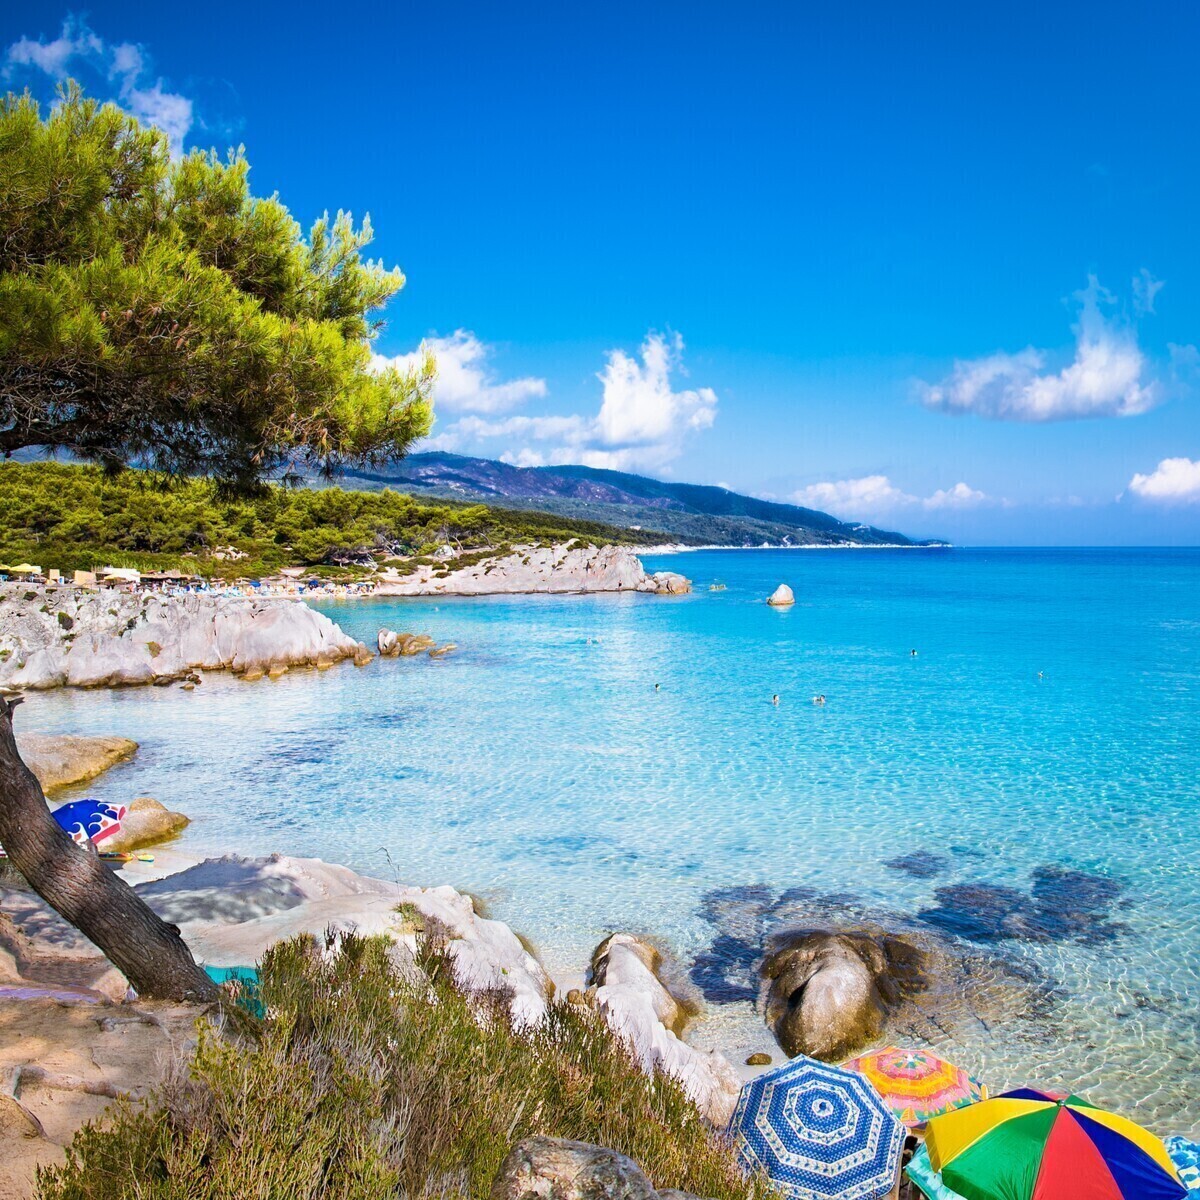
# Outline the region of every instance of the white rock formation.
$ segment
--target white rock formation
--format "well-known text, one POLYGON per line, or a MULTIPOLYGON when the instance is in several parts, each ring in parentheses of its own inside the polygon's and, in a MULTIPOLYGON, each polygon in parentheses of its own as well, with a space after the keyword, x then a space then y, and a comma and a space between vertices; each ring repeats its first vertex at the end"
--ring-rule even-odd
POLYGON ((518 1024, 535 1024, 543 1018, 552 988, 548 975, 506 924, 477 915, 470 898, 447 886, 424 889, 361 876, 346 868, 321 861, 276 855, 252 860, 233 856, 206 860, 186 870, 137 887, 137 892, 164 918, 178 925, 197 960, 213 966, 243 966, 256 963, 271 943, 307 932, 317 937, 353 931, 366 935, 385 933, 415 953, 417 933, 406 905, 444 928, 458 983, 468 992, 506 990, 512 995, 512 1014, 518 1024))
POLYGON ((705 1052, 686 1043, 669 1026, 681 1029, 683 1012, 679 1003, 667 990, 656 974, 657 952, 630 935, 614 934, 598 947, 593 959, 593 992, 596 1005, 615 1034, 628 1043, 646 1071, 656 1068, 676 1078, 699 1109, 718 1128, 724 1129, 735 1108, 741 1081, 731 1063, 718 1052, 705 1052))
POLYGON ((346 658, 367 662, 371 654, 327 617, 296 601, 243 599, 195 594, 175 597, 114 592, 80 593, 71 588, 47 589, 26 601, 24 590, 8 586, 0 604, 0 685, 27 689, 134 685, 181 678, 191 671, 225 669, 254 675, 292 666, 327 666, 346 658))
POLYGON ((787 584, 780 584, 768 599, 767 603, 772 606, 779 607, 791 606, 795 603, 793 591, 787 584))
POLYGON ((486 558, 470 566, 448 571, 444 565, 423 565, 410 574, 393 578, 384 577, 375 594, 403 596, 432 595, 461 595, 635 591, 655 593, 676 593, 690 591, 690 581, 670 571, 648 575, 634 552, 626 546, 580 546, 571 541, 547 548, 521 547, 506 555, 486 558))

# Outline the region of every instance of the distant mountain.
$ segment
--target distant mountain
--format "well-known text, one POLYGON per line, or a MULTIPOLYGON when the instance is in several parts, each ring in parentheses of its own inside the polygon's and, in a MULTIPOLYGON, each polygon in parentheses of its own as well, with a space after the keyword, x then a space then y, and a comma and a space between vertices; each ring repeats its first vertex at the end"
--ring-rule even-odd
POLYGON ((485 501, 506 507, 532 509, 666 534, 676 541, 695 545, 934 545, 868 525, 844 522, 820 511, 748 497, 719 487, 668 482, 622 472, 578 466, 520 468, 497 461, 438 452, 414 454, 382 472, 347 471, 341 485, 371 488, 390 487, 420 495, 485 501))

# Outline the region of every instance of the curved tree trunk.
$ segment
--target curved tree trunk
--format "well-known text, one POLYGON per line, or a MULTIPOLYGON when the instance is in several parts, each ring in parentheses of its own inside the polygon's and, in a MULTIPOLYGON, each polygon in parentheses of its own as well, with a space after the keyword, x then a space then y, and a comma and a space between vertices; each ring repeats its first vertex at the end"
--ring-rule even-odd
POLYGON ((217 1001, 222 993, 195 961, 176 928, 160 919, 135 892, 96 856, 78 847, 52 816, 38 781, 20 758, 13 732, 13 710, 17 702, 0 698, 0 841, 15 867, 45 901, 103 951, 142 997, 197 1002, 217 1001))

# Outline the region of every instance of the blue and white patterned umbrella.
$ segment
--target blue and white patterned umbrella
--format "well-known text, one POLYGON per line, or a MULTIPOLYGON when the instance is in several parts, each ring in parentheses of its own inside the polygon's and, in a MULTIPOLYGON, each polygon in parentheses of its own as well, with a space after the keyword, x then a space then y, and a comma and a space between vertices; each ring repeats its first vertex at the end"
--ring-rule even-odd
POLYGON ((799 1056, 780 1068, 756 1077, 742 1088, 730 1128, 739 1160, 747 1171, 762 1170, 776 1189, 790 1200, 836 1197, 840 1200, 871 1200, 886 1195, 894 1185, 906 1130, 867 1080, 859 1074, 799 1056))

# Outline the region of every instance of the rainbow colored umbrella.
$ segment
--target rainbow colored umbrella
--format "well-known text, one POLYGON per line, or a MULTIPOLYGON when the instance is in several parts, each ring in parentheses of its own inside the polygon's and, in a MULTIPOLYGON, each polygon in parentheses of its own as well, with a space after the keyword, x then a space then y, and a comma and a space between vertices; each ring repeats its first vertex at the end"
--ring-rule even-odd
POLYGON ((928 1051, 902 1049, 891 1046, 856 1057, 842 1065, 861 1074, 873 1084, 889 1108, 910 1128, 918 1128, 932 1118, 985 1099, 988 1090, 964 1070, 928 1051))
POLYGON ((943 1184, 971 1200, 1183 1200, 1187 1193, 1161 1141, 1134 1122, 1091 1105, 1077 1096, 1063 1096, 1022 1088, 930 1120, 925 1138, 932 1167, 940 1174, 943 1184))

